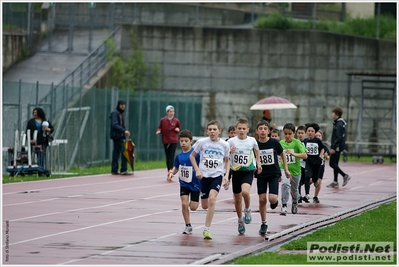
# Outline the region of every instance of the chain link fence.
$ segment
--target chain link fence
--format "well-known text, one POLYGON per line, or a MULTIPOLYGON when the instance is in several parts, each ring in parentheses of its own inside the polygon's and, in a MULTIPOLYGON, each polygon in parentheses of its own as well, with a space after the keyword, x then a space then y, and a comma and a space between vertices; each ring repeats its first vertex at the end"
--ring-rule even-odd
MULTIPOLYGON (((119 98, 124 98, 127 102, 125 115, 126 126, 131 133, 135 146, 135 159, 147 161, 164 159, 164 151, 160 136, 155 135, 161 117, 166 116, 165 107, 170 104, 174 106, 176 111, 176 116, 181 122, 182 128, 191 130, 194 135, 203 135, 201 125, 202 97, 193 95, 179 95, 166 93, 146 91, 138 91, 132 92, 115 88, 102 89, 96 88, 85 90, 81 88, 70 88, 82 97, 58 104, 59 111, 55 112, 55 97, 50 101, 37 105, 44 109, 48 118, 54 126, 55 146, 50 147, 50 161, 52 173, 64 172, 73 167, 83 168, 95 165, 110 163, 112 151, 112 141, 109 137, 110 129, 110 113, 115 109, 119 98)), ((14 145, 15 130, 26 131, 26 125, 36 104, 19 102, 20 103, 3 103, 3 173, 7 167, 7 148, 14 145)), ((20 89, 21 95, 35 95, 38 87, 47 91, 50 85, 16 83, 8 82, 6 86, 13 86, 20 89)))

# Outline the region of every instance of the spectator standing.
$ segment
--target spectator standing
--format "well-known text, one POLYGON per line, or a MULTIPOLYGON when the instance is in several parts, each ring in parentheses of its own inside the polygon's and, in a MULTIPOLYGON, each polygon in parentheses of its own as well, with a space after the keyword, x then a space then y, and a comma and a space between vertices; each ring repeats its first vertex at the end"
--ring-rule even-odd
POLYGON ((122 99, 119 99, 115 110, 111 113, 110 117, 111 121, 110 132, 110 137, 113 141, 112 163, 111 168, 111 175, 132 175, 132 172, 128 172, 127 167, 127 160, 123 154, 122 155, 123 150, 123 146, 125 138, 130 138, 130 131, 126 130, 124 120, 122 115, 124 112, 126 105, 126 101, 122 99), (121 165, 120 172, 118 172, 119 164, 119 158, 121 158, 121 165))

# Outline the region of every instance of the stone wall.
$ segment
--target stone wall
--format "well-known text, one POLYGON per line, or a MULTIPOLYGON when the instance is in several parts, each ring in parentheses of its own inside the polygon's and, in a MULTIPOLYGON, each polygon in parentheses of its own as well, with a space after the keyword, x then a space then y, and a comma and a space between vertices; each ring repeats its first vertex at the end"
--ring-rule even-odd
POLYGON ((8 69, 20 59, 23 57, 24 53, 27 53, 27 35, 25 34, 13 33, 9 33, 3 32, 3 68, 3 73, 8 69))
MULTIPOLYGON (((141 25, 124 25, 122 31, 122 54, 125 58, 131 51, 131 40, 130 31, 133 29, 142 47, 147 64, 159 64, 164 80, 157 90, 172 92, 203 95, 203 127, 209 119, 219 119, 224 129, 234 124, 238 117, 246 117, 254 123, 261 117, 261 111, 250 111, 250 106, 262 98, 273 95, 286 98, 298 106, 297 110, 277 110, 273 112, 274 121, 279 126, 291 121, 297 125, 312 121, 327 125, 327 133, 331 132, 331 109, 338 104, 344 108, 344 116, 349 122, 349 135, 353 137, 357 124, 361 94, 361 79, 354 77, 349 90, 347 71, 365 71, 396 72, 396 42, 316 31, 257 29, 247 29, 228 27, 184 27, 141 25)), ((365 127, 370 127, 365 120, 365 127)))

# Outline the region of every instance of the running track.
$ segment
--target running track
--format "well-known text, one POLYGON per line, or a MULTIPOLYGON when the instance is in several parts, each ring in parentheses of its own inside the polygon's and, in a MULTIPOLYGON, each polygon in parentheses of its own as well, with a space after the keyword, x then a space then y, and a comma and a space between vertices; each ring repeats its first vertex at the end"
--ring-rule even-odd
MULTIPOLYGON (((194 231, 192 235, 181 234, 184 225, 181 213, 178 180, 171 183, 166 182, 166 170, 136 171, 134 176, 123 176, 101 175, 32 182, 8 184, 3 185, 2 242, 2 264, 80 265, 141 265, 145 264, 158 265, 221 264, 238 256, 261 250, 289 239, 318 227, 323 224, 317 223, 269 241, 258 235, 260 220, 255 180, 251 190, 252 224, 246 226, 246 235, 239 235, 237 231, 237 221, 231 191, 221 190, 219 196, 211 229, 213 240, 203 240, 202 234, 205 212, 200 208, 190 214, 194 231)), ((396 199, 397 185, 397 175, 396 164, 348 163, 340 162, 341 168, 353 177, 346 187, 335 189, 325 188, 332 180, 332 170, 328 165, 319 197, 321 204, 299 204, 298 214, 294 215, 289 212, 286 217, 279 215, 280 206, 268 214, 268 236, 277 235, 313 221, 322 219, 335 214, 360 207, 366 203, 374 202, 392 196, 396 199)), ((311 186, 311 196, 315 190, 311 186)))

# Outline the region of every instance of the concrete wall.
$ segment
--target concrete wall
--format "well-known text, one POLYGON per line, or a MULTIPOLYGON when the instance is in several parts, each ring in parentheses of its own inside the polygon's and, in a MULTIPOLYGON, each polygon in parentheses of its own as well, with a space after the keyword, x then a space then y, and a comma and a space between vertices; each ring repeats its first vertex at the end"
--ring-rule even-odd
POLYGON ((25 34, 13 33, 9 33, 3 32, 3 41, 2 39, 3 47, 3 73, 19 60, 24 55, 22 54, 27 53, 27 35, 25 34))
POLYGON ((250 111, 250 106, 262 98, 273 95, 286 98, 298 106, 297 110, 277 110, 273 112, 274 121, 279 126, 291 121, 297 125, 312 121, 329 125, 327 132, 331 132, 331 109, 338 104, 344 108, 344 118, 349 119, 349 134, 353 136, 357 126, 361 93, 360 79, 356 78, 351 82, 351 91, 349 96, 347 71, 355 70, 380 71, 396 71, 396 42, 316 31, 302 31, 296 30, 284 31, 265 29, 215 28, 201 27, 182 27, 139 25, 124 25, 122 29, 122 54, 125 58, 131 51, 131 37, 129 33, 133 28, 143 49, 146 63, 157 64, 161 67, 164 78, 163 82, 158 90, 172 92, 198 94, 203 95, 203 127, 209 119, 219 119, 224 129, 235 124, 237 117, 246 117, 255 123, 261 116, 261 111, 250 111), (210 103, 216 103, 215 107, 210 103))

